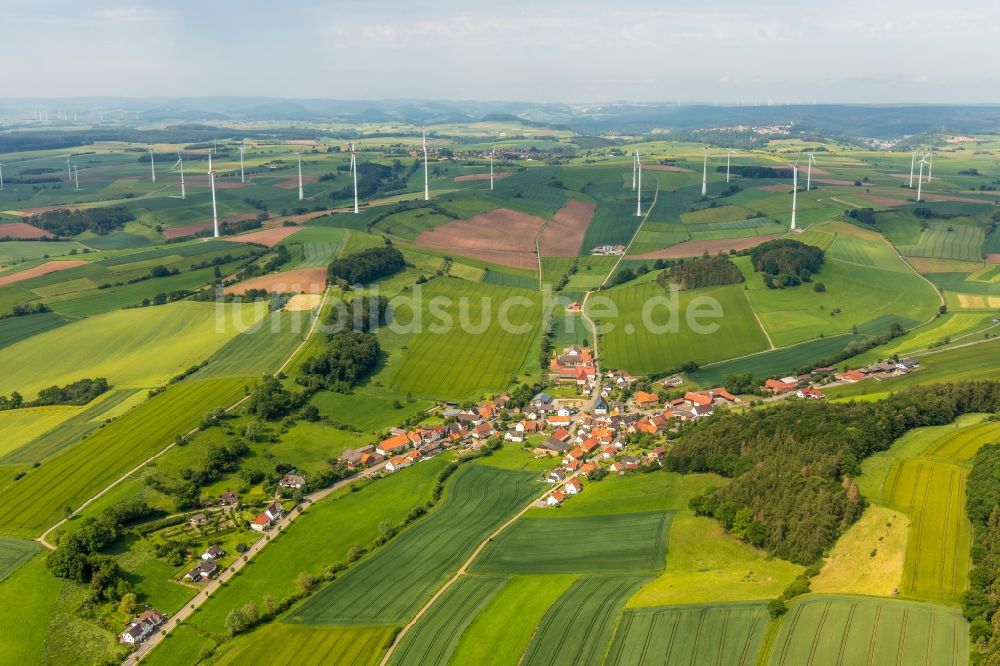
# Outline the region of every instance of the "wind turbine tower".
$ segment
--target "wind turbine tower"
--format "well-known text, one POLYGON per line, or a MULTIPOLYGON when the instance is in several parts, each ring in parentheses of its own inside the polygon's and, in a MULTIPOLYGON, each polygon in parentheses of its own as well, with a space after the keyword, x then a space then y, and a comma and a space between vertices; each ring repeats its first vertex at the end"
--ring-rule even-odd
POLYGON ((219 229, 219 224, 217 210, 215 182, 215 174, 210 161, 209 170, 209 177, 212 201, 213 221, 213 237, 217 238, 220 236, 219 229))
POLYGON ((4 190, 3 179, 3 164, 0 164, 0 190, 4 190))
POLYGON ((730 177, 731 161, 732 149, 727 149, 727 154, 726 177, 726 184, 730 183, 730 177))
POLYGON ((490 158, 490 190, 493 191, 494 189, 494 162, 495 146, 491 149, 490 158))
POLYGON ((424 192, 424 200, 429 202, 429 183, 428 160, 428 154, 426 138, 426 131, 422 130, 422 145, 424 160, 425 189, 424 192))
POLYGON ((912 189, 913 185, 914 171, 916 160, 917 151, 911 151, 911 164, 909 180, 909 188, 912 189))
POLYGON ((154 150, 150 146, 149 151, 151 166, 151 177, 152 183, 156 181, 155 165, 154 150))
POLYGON ((793 197, 791 217, 791 222, 790 231, 797 231, 796 219, 797 207, 797 193, 798 189, 797 182, 797 169, 798 163, 797 161, 792 165, 793 171, 793 197))
POLYGON ((179 168, 180 174, 181 198, 182 200, 186 199, 186 192, 184 175, 183 166, 183 161, 179 152, 178 155, 178 159, 176 163, 175 162, 175 167, 179 168))
POLYGON ((707 194, 707 170, 708 148, 706 145, 704 148, 703 173, 702 189, 701 194, 704 198, 707 194))
POLYGON ((244 139, 242 144, 239 149, 240 153, 240 165, 241 179, 241 183, 245 183, 244 166, 245 141, 244 139))
POLYGON ((636 150, 633 154, 633 173, 632 188, 635 192, 637 184, 636 181, 637 177, 638 161, 638 151, 636 150))
POLYGON ((641 161, 639 158, 637 150, 636 155, 637 188, 637 202, 636 217, 642 217, 641 200, 641 161))
POLYGON ((928 154, 929 161, 928 162, 928 175, 927 182, 930 183, 932 179, 933 161, 933 148, 930 148, 928 154))
POLYGON ((924 166, 929 164, 926 155, 920 159, 919 167, 918 186, 917 200, 918 204, 922 199, 922 190, 923 176, 924 166))
POLYGON ((75 182, 75 190, 79 192, 79 186, 78 169, 77 165, 73 165, 74 178, 75 182))
POLYGON ((815 156, 813 152, 809 152, 808 155, 807 180, 807 192, 811 190, 811 170, 815 162, 815 156))
POLYGON ((298 157, 298 178, 299 182, 298 189, 298 200, 303 202, 304 198, 303 186, 302 173, 302 165, 301 152, 297 153, 298 157))
POLYGON ((70 157, 67 157, 66 161, 67 167, 67 181, 68 181, 72 180, 72 176, 71 165, 70 157))
POLYGON ((354 142, 351 145, 351 160, 350 165, 353 178, 354 198, 354 213, 359 214, 358 192, 357 179, 357 165, 356 148, 354 142))

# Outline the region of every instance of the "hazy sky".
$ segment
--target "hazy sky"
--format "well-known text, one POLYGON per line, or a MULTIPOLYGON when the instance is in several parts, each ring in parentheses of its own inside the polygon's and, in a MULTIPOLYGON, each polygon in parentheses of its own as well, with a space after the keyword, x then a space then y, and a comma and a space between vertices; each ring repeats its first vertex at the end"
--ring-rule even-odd
POLYGON ((465 2, 282 1, 174 0, 161 3, 47 0, 43 2, 0 0, 0 97, 249 95, 370 99, 386 98, 503 99, 576 102, 617 100, 680 101, 1000 102, 1000 1, 782 0, 535 1, 465 2))

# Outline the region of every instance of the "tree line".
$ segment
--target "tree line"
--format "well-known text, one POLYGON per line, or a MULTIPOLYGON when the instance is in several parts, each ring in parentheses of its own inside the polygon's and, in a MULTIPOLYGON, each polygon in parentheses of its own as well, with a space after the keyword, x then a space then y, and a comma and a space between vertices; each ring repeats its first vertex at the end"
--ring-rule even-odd
POLYGON ((85 209, 57 209, 30 216, 27 220, 29 224, 59 236, 74 236, 87 231, 91 231, 99 235, 105 235, 124 226, 128 222, 136 219, 131 211, 123 206, 110 206, 112 207, 85 209))
POLYGON ((106 378, 85 378, 61 387, 55 385, 40 390, 36 399, 32 401, 25 401, 20 393, 14 391, 9 397, 0 395, 0 411, 23 408, 58 405, 66 405, 81 406, 87 404, 100 395, 108 391, 111 387, 106 378))
POLYGON ((971 553, 973 565, 969 575, 970 587, 962 596, 963 613, 969 621, 970 640, 973 644, 973 664, 1000 664, 1000 615, 996 612, 1000 604, 997 590, 1000 583, 1000 441, 982 447, 973 458, 972 467, 966 480, 966 509, 974 531, 974 539, 971 553))
POLYGON ((917 386, 895 394, 880 402, 829 403, 816 401, 797 401, 768 409, 736 414, 721 414, 683 429, 670 455, 670 468, 681 473, 715 472, 732 480, 725 486, 709 490, 692 500, 691 507, 699 514, 712 516, 741 538, 782 558, 801 564, 814 563, 858 517, 866 504, 853 479, 860 473, 860 462, 875 452, 886 450, 892 442, 912 428, 950 423, 959 415, 972 412, 993 412, 1000 409, 1000 381, 917 386))
POLYGON ((703 287, 742 283, 745 279, 738 267, 725 255, 708 256, 707 252, 704 256, 677 264, 657 276, 657 282, 667 290, 672 283, 682 289, 694 289, 703 287))

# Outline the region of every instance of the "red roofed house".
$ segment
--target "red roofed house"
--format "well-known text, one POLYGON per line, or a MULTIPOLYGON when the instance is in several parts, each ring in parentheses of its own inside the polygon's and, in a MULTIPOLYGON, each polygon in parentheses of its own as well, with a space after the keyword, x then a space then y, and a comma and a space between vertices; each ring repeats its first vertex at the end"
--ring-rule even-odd
POLYGON ((838 373, 836 376, 837 379, 851 383, 854 383, 865 379, 866 375, 859 371, 855 370, 851 370, 843 373, 838 373))
POLYGON ((376 453, 384 456, 397 453, 411 447, 411 442, 409 438, 406 434, 401 434, 382 440, 376 448, 376 453))
POLYGON ((599 464, 592 462, 587 462, 580 467, 580 473, 588 476, 599 469, 599 464))
POLYGON ((706 392, 689 392, 684 395, 684 401, 692 405, 708 405, 712 404, 713 400, 712 396, 706 392))
POLYGON ((657 395, 641 391, 637 391, 634 396, 636 404, 641 408, 646 408, 655 406, 659 404, 659 398, 657 395))
POLYGON ((477 439, 486 439, 492 436, 494 433, 493 427, 488 423, 483 423, 478 425, 473 429, 472 436, 477 439))
POLYGON ((797 393, 797 397, 805 399, 822 399, 826 396, 820 391, 812 389, 806 388, 802 388, 797 393))
POLYGON ((553 427, 567 427, 572 423, 572 416, 561 416, 553 414, 546 417, 546 420, 549 425, 553 427))
POLYGON ((547 496, 546 502, 550 506, 556 506, 561 505, 565 498, 565 496, 562 492, 556 491, 547 496))
POLYGON ((779 394, 786 393, 795 389, 797 385, 774 379, 767 379, 762 389, 773 394, 779 394))
POLYGON ((565 493, 569 495, 574 495, 580 493, 582 490, 582 486, 578 478, 575 477, 566 482, 564 487, 565 493))
POLYGON ((571 436, 568 430, 564 428, 559 428, 553 432, 551 438, 563 442, 568 442, 571 436))

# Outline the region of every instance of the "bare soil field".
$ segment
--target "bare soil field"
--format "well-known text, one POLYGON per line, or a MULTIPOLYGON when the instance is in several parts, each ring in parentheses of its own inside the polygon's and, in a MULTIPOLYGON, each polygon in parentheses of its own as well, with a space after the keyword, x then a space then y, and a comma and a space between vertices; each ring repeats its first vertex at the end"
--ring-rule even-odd
MULTIPOLYGON (((854 181, 840 179, 818 178, 813 178, 811 182, 835 186, 839 186, 850 187, 854 186, 854 181)), ((812 171, 816 172, 815 167, 812 171)))
POLYGON ((270 228, 239 235, 222 237, 221 240, 259 244, 268 247, 272 247, 278 244, 286 238, 299 231, 302 227, 297 226, 285 227, 278 227, 270 228))
POLYGON ((463 220, 454 221, 421 233, 414 242, 417 246, 461 255, 515 268, 537 269, 537 256, 535 252, 535 238, 544 223, 542 218, 502 208, 463 220))
POLYGON ((224 293, 229 294, 242 294, 251 289, 265 289, 270 292, 287 293, 298 293, 302 292, 316 294, 324 293, 326 286, 326 269, 322 267, 314 268, 302 268, 284 272, 271 274, 250 279, 225 288, 224 293))
POLYGON ((307 311, 319 306, 322 301, 322 294, 314 293, 295 294, 285 305, 284 308, 287 311, 307 311))
POLYGON ((672 165, 654 164, 649 165, 643 165, 643 169, 646 169, 656 171, 661 171, 683 173, 689 173, 694 172, 690 169, 689 169, 672 165))
POLYGON ((763 236, 683 242, 664 249, 631 257, 629 259, 670 259, 677 258, 698 257, 707 252, 713 255, 719 252, 727 252, 731 250, 740 251, 763 243, 778 238, 781 234, 763 236))
MULTIPOLYGON (((286 179, 275 184, 274 186, 280 189, 291 190, 297 189, 299 183, 297 174, 296 176, 286 179)), ((302 178, 303 184, 313 184, 318 182, 318 176, 312 175, 306 175, 304 174, 302 178)))
POLYGON ((575 257, 579 255, 585 233, 593 217, 595 210, 594 204, 573 199, 568 199, 565 205, 556 213, 542 232, 539 245, 542 256, 557 257, 575 257))
POLYGON ((758 190, 767 192, 790 193, 792 192, 792 184, 779 183, 778 184, 759 186, 756 187, 758 190))
POLYGON ((992 264, 1000 264, 1000 254, 987 254, 985 257, 987 263, 992 264))
MULTIPOLYGON (((482 181, 489 181, 490 177, 490 173, 478 173, 474 174, 468 174, 455 177, 453 182, 482 181)), ((501 180, 513 174, 513 172, 494 172, 494 180, 501 180)))
POLYGON ((855 194, 859 198, 877 205, 890 207, 909 204, 909 201, 884 196, 868 194, 855 194))
POLYGON ((23 222, 14 222, 10 223, 0 223, 0 238, 27 239, 32 239, 52 237, 51 233, 23 222))
POLYGON ((29 217, 33 215, 49 212, 61 208, 60 206, 48 206, 44 207, 28 208, 14 210, 3 211, 8 214, 23 217, 29 217))
POLYGON ((0 276, 0 286, 3 286, 36 277, 86 264, 88 262, 81 260, 67 260, 65 261, 49 261, 34 267, 11 274, 0 276))

